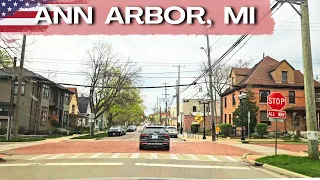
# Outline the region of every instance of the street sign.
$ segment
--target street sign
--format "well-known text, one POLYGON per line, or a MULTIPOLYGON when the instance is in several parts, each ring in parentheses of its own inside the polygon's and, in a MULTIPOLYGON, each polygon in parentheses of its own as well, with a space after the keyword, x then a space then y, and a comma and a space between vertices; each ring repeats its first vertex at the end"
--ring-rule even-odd
POLYGON ((269 118, 269 121, 272 122, 283 122, 284 120, 285 119, 275 118, 269 118))
POLYGON ((203 119, 203 117, 199 114, 198 113, 196 117, 195 115, 195 119, 198 123, 202 121, 203 119))
POLYGON ((279 111, 283 109, 286 105, 286 98, 282 93, 278 92, 274 92, 269 95, 268 94, 267 100, 267 104, 271 109, 275 110, 279 110, 279 111))
POLYGON ((286 111, 269 110, 267 112, 267 117, 269 118, 273 118, 286 119, 286 111))

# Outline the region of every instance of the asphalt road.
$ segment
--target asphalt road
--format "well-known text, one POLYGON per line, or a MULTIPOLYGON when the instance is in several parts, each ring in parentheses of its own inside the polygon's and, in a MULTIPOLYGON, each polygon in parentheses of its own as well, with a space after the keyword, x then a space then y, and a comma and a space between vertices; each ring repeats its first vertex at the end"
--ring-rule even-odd
MULTIPOLYGON (((115 141, 122 140, 139 141, 140 132, 139 131, 143 129, 143 126, 138 126, 136 131, 134 132, 127 132, 126 135, 120 136, 108 137, 101 139, 104 140, 117 140, 115 141)), ((184 142, 181 139, 177 138, 170 138, 171 142, 184 142)))
POLYGON ((62 159, 58 160, 54 159, 36 160, 31 161, 25 160, 9 160, 8 162, 0 164, 0 179, 12 180, 19 179, 27 180, 44 179, 50 179, 54 180, 59 179, 77 179, 81 180, 88 179, 133 179, 175 179, 179 178, 192 179, 236 179, 259 178, 286 178, 276 174, 260 168, 256 168, 242 162, 225 162, 206 161, 184 160, 156 159, 109 158, 84 158, 82 159, 62 159))

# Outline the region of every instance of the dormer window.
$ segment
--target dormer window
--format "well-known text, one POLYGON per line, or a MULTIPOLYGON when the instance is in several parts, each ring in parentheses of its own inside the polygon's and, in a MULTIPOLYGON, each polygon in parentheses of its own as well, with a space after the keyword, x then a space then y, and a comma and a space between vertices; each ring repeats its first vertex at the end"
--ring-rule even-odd
POLYGON ((286 83, 287 81, 287 71, 282 71, 282 83, 286 83))

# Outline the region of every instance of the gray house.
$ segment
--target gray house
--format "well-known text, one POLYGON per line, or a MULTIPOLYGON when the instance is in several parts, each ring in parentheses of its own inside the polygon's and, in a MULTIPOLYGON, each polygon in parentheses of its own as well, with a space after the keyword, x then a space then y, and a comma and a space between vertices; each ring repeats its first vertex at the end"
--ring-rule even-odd
MULTIPOLYGON (((90 106, 90 102, 88 97, 84 97, 82 96, 78 98, 79 108, 79 116, 77 125, 79 126, 90 127, 89 119, 89 115, 91 112, 90 106)), ((100 130, 104 127, 106 126, 105 121, 105 117, 106 116, 102 115, 96 119, 95 122, 95 129, 100 130)))
MULTIPOLYGON (((58 108, 59 104, 54 105, 51 103, 61 98, 57 96, 52 96, 55 94, 63 94, 63 95, 72 93, 65 88, 36 73, 24 68, 23 77, 21 96, 21 101, 19 115, 19 133, 38 134, 48 133, 50 131, 52 124, 51 118, 49 116, 50 107, 54 107, 58 108)), ((3 109, 8 109, 10 104, 11 88, 11 75, 13 71, 13 68, 7 68, 1 70, 2 78, 0 78, 0 85, 1 89, 0 96, 0 104, 2 104, 3 109)), ((14 89, 15 93, 14 102, 14 110, 15 108, 17 91, 18 89, 18 82, 15 82, 15 86, 14 89)), ((1 127, 7 127, 7 121, 3 120, 5 118, 1 116, 1 127)), ((59 117, 59 122, 63 122, 63 118, 59 117)), ((16 75, 19 71, 18 67, 15 70, 16 75)), ((8 119, 8 115, 6 115, 5 119, 8 119)), ((65 107, 62 105, 62 109, 65 107)))

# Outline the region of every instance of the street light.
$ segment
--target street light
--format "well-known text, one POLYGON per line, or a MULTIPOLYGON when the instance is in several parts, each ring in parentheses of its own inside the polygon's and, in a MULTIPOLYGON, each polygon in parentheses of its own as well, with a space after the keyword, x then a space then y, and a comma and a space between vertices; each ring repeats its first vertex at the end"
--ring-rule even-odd
POLYGON ((203 138, 201 139, 206 139, 205 128, 205 105, 208 104, 209 106, 209 102, 205 101, 201 102, 200 100, 199 103, 199 104, 203 104, 204 106, 204 113, 203 117, 204 115, 203 122, 204 120, 203 124, 204 122, 203 126, 204 124, 203 129, 203 138))
MULTIPOLYGON (((240 101, 241 108, 242 112, 241 110, 242 118, 242 122, 244 122, 244 115, 243 104, 243 100, 247 98, 247 96, 243 91, 238 97, 240 101)), ((241 129, 241 140, 245 140, 244 131, 244 126, 242 126, 241 129)))

